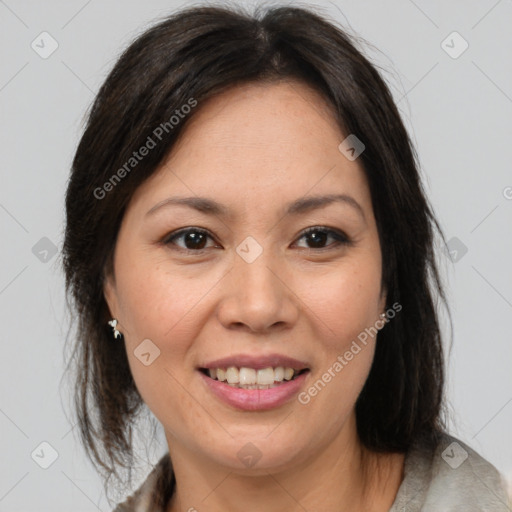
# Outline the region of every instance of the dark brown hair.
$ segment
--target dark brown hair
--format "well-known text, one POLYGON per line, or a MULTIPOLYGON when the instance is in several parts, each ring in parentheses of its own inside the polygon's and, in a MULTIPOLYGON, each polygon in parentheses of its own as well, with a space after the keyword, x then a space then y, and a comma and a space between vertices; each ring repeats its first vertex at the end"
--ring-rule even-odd
POLYGON ((66 196, 66 222, 63 260, 69 304, 77 320, 73 354, 76 410, 81 439, 93 463, 108 474, 115 474, 117 465, 128 466, 133 457, 131 443, 135 419, 143 404, 131 375, 123 342, 113 341, 103 289, 103 277, 112 270, 112 260, 117 234, 127 205, 138 186, 156 171, 202 103, 225 89, 245 83, 297 80, 312 87, 327 100, 343 134, 355 134, 366 146, 359 159, 368 181, 383 254, 383 284, 387 291, 388 305, 399 303, 403 310, 381 330, 371 371, 356 404, 358 435, 365 448, 382 452, 404 452, 417 440, 435 442, 444 429, 444 364, 436 298, 447 304, 435 260, 434 245, 436 232, 445 240, 422 188, 416 154, 391 95, 375 66, 356 48, 358 40, 311 10, 291 7, 275 7, 249 14, 240 8, 210 7, 189 8, 167 18, 140 35, 122 54, 96 96, 74 158, 66 196), (159 141, 144 158, 125 165, 161 126, 159 141), (175 123, 169 119, 192 100, 198 104, 175 123))

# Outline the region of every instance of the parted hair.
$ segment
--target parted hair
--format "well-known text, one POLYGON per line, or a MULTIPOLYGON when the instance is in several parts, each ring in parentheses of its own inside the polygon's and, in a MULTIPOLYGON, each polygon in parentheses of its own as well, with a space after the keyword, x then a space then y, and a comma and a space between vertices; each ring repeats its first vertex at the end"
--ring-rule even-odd
POLYGON ((135 421, 144 404, 131 375, 124 343, 113 339, 109 312, 103 293, 104 277, 113 271, 113 256, 117 235, 127 205, 136 189, 158 169, 188 123, 206 100, 236 85, 261 82, 296 81, 309 85, 323 96, 344 135, 354 134, 366 147, 358 158, 369 186, 382 252, 382 283, 387 291, 387 307, 398 302, 403 309, 380 331, 372 368, 356 403, 357 430, 362 446, 377 452, 406 452, 416 440, 435 444, 445 429, 444 362, 438 303, 447 303, 435 256, 435 236, 444 237, 422 185, 419 160, 390 91, 376 66, 357 48, 361 40, 327 18, 308 8, 287 6, 259 8, 250 13, 238 6, 191 6, 159 21, 140 35, 121 54, 99 90, 88 113, 86 125, 73 160, 65 198, 65 235, 62 254, 68 304, 73 317, 72 354, 67 364, 74 388, 74 407, 80 439, 97 469, 109 476, 132 463, 132 435, 137 426, 135 421), (134 152, 146 144, 150 137, 157 144, 142 158, 127 166, 134 152), (174 124, 168 121, 192 101, 198 104, 174 124))

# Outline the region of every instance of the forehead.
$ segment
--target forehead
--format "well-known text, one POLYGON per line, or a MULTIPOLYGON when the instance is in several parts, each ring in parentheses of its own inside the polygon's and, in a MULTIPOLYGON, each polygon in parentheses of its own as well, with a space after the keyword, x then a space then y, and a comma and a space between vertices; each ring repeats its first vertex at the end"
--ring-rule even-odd
POLYGON ((357 161, 350 161, 341 154, 338 147, 344 136, 329 105, 318 92, 299 82, 281 82, 269 84, 248 84, 231 88, 199 105, 161 168, 135 192, 134 200, 142 196, 150 202, 164 199, 169 191, 190 195, 224 196, 226 201, 247 199, 251 194, 256 202, 283 193, 291 198, 307 195, 309 190, 315 193, 348 193, 365 194, 366 182, 363 170, 357 161))
POLYGON ((254 83, 233 87, 206 101, 193 116, 173 152, 174 156, 179 153, 181 145, 200 145, 205 148, 215 148, 220 155, 223 147, 231 155, 257 148, 258 154, 262 157, 271 152, 274 159, 279 152, 285 157, 296 154, 297 150, 306 151, 311 147, 317 149, 335 144, 342 135, 330 107, 319 93, 300 82, 285 81, 276 83, 254 83))

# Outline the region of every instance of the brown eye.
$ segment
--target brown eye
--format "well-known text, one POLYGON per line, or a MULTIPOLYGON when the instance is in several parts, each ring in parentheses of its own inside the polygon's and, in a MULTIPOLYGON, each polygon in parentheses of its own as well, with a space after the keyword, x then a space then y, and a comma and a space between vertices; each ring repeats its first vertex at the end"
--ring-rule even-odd
POLYGON ((208 239, 211 238, 207 231, 196 228, 187 228, 179 231, 166 238, 164 242, 165 245, 175 245, 179 248, 185 250, 198 252, 204 250, 208 239), (178 240, 182 240, 182 245, 175 242, 178 240))
POLYGON ((312 227, 303 232, 299 239, 305 238, 311 246, 305 248, 314 249, 320 249, 320 250, 332 247, 333 248, 342 245, 348 245, 351 243, 349 238, 341 232, 327 228, 317 227, 312 227), (334 243, 330 243, 326 247, 325 243, 330 239, 334 239, 334 243))

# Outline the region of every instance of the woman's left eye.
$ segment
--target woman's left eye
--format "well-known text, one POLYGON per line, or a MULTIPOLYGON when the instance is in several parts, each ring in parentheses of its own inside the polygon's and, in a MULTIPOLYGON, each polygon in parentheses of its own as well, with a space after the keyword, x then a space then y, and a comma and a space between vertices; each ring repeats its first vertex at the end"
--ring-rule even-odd
MULTIPOLYGON (((312 227, 302 232, 298 240, 307 239, 310 246, 304 248, 316 250, 322 250, 336 247, 340 245, 350 245, 351 241, 345 234, 339 231, 328 228, 320 227, 312 227), (334 243, 326 244, 329 239, 334 240, 334 243)), ((201 252, 209 247, 206 247, 208 239, 213 240, 212 236, 205 230, 197 228, 186 228, 178 231, 165 238, 163 242, 166 245, 176 245, 178 249, 190 252, 201 252), (176 242, 182 240, 183 246, 176 242)))
POLYGON ((317 249, 321 250, 336 247, 340 245, 351 245, 351 240, 345 234, 339 231, 328 228, 318 227, 312 227, 304 231, 298 240, 307 237, 309 238, 309 243, 314 245, 311 247, 305 247, 309 249, 317 249), (324 246, 325 242, 331 237, 336 242, 324 246))

